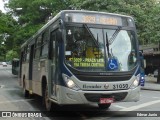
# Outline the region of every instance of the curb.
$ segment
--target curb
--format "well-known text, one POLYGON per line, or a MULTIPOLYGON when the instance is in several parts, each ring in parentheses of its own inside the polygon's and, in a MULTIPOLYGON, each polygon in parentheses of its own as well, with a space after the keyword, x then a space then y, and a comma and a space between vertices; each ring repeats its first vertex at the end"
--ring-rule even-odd
POLYGON ((157 88, 147 87, 141 87, 141 90, 147 90, 156 91, 160 91, 160 88, 158 89, 159 88, 155 89, 157 88))

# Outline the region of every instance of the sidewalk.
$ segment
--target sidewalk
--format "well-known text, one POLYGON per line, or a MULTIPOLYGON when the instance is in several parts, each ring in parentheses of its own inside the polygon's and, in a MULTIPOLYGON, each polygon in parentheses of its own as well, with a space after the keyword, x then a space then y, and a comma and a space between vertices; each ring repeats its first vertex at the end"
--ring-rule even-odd
POLYGON ((146 76, 145 79, 145 86, 142 86, 141 89, 146 90, 151 90, 160 91, 160 84, 157 83, 157 78, 155 78, 152 76, 146 76))

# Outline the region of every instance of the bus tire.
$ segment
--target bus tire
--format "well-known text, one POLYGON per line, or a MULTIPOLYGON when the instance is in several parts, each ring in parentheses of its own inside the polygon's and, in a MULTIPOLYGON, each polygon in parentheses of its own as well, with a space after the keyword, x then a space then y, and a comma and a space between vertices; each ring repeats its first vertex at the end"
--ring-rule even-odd
POLYGON ((43 88, 43 100, 44 106, 47 111, 51 111, 52 109, 52 102, 49 100, 48 89, 47 83, 43 88))
POLYGON ((107 103, 109 104, 98 104, 99 108, 102 109, 108 109, 111 105, 111 103, 107 103))

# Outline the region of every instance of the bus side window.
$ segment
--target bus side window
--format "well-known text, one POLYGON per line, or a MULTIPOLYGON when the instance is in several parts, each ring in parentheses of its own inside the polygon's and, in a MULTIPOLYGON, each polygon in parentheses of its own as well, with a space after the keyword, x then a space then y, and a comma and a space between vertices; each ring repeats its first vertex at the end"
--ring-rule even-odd
POLYGON ((53 30, 53 33, 52 31, 50 37, 50 41, 49 54, 49 58, 52 59, 54 55, 54 49, 52 48, 55 48, 55 42, 56 38, 56 34, 53 30))
POLYGON ((29 59, 30 51, 30 46, 28 45, 26 49, 26 60, 28 63, 29 59))
POLYGON ((41 52, 41 56, 46 56, 48 52, 48 40, 49 32, 47 31, 45 31, 42 36, 42 45, 41 52))
POLYGON ((23 62, 26 62, 27 54, 27 46, 25 46, 24 51, 23 58, 23 62))
POLYGON ((36 40, 35 53, 34 58, 37 59, 41 56, 40 55, 41 50, 40 52, 41 48, 40 50, 42 38, 41 35, 39 36, 38 37, 36 40))

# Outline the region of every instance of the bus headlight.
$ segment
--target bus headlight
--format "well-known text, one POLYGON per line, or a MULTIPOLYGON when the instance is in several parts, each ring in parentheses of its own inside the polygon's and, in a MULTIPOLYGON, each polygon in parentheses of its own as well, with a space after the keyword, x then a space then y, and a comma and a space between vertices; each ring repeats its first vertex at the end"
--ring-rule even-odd
POLYGON ((73 88, 75 85, 75 84, 72 80, 68 79, 68 81, 66 83, 69 88, 73 88))
POLYGON ((72 80, 67 76, 63 74, 64 75, 62 75, 67 87, 75 90, 79 90, 79 87, 72 81, 74 80, 72 80))
POLYGON ((139 80, 136 78, 132 84, 130 88, 132 89, 136 88, 139 84, 139 80))

